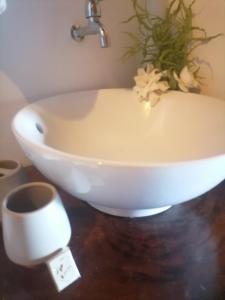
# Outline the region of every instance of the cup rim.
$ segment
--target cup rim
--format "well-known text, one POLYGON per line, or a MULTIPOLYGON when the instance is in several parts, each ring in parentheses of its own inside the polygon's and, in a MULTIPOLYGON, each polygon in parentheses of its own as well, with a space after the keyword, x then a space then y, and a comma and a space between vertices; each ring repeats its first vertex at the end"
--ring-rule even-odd
POLYGON ((2 203, 2 211, 8 212, 7 213, 15 216, 19 216, 30 215, 38 213, 42 210, 47 208, 50 204, 54 202, 54 201, 58 195, 56 188, 51 184, 43 182, 30 182, 32 183, 28 183, 20 185, 11 190, 4 198, 3 202, 2 203), (47 203, 41 207, 33 211, 27 212, 17 212, 13 211, 7 207, 7 203, 9 198, 14 194, 15 194, 19 191, 24 190, 31 187, 35 187, 36 186, 40 186, 50 189, 52 194, 51 197, 47 203))
POLYGON ((13 162, 17 164, 16 168, 10 169, 9 168, 10 172, 9 174, 6 174, 0 177, 0 180, 8 178, 12 176, 18 172, 22 167, 21 163, 17 160, 11 159, 0 159, 0 163, 3 162, 13 162))

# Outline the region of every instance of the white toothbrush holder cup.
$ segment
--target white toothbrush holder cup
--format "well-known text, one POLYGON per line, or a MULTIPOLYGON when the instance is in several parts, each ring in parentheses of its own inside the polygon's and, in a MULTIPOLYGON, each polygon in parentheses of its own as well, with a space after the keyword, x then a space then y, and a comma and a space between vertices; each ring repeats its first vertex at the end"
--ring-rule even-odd
POLYGON ((7 256, 14 263, 27 267, 31 267, 45 262, 59 251, 67 246, 71 237, 71 229, 67 214, 60 198, 55 188, 51 185, 46 183, 37 182, 23 185, 20 186, 11 191, 5 198, 2 205, 2 214, 3 240, 7 256))

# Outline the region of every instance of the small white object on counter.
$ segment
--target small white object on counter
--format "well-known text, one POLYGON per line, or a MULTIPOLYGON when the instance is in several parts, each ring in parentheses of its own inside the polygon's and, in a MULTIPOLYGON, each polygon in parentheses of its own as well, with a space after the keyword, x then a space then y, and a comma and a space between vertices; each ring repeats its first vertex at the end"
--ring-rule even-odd
POLYGON ((70 241, 71 233, 71 229, 68 217, 60 197, 55 188, 50 184, 39 182, 23 184, 11 191, 4 199, 2 207, 2 216, 3 238, 6 253, 9 259, 15 263, 27 267, 31 267, 41 263, 44 263, 55 253, 66 247, 70 241))
POLYGON ((61 251, 47 262, 47 265, 58 292, 62 291, 64 289, 81 277, 80 273, 77 267, 69 247, 67 247, 61 251))

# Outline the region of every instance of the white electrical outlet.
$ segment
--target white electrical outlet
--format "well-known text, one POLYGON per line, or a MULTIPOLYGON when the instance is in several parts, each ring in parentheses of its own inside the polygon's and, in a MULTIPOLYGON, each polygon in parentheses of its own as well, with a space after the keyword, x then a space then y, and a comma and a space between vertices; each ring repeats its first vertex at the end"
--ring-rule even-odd
POLYGON ((70 247, 67 247, 61 251, 48 261, 47 260, 47 265, 52 277, 58 291, 59 292, 61 291, 71 284, 79 278, 81 277, 81 276, 74 260, 71 252, 69 248, 70 247))

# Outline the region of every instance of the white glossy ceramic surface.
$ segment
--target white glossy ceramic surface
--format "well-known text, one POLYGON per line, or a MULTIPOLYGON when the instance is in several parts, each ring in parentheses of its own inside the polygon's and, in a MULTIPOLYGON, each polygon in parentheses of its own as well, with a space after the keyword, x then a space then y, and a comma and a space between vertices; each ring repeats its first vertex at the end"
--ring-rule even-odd
POLYGON ((74 93, 59 96, 39 101, 24 108, 15 117, 12 125, 13 131, 23 150, 41 172, 51 180, 73 195, 88 202, 95 207, 105 212, 117 215, 134 217, 155 214, 163 211, 172 205, 178 204, 198 196, 213 188, 225 178, 225 101, 195 94, 176 92, 170 92, 162 96, 160 102, 150 110, 147 103, 138 101, 134 92, 126 89, 109 89, 74 93))
POLYGON ((2 214, 3 238, 5 250, 7 255, 12 262, 23 266, 30 267, 45 262, 54 254, 68 245, 71 235, 71 229, 69 221, 61 200, 55 188, 51 185, 44 183, 36 182, 38 183, 30 183, 22 185, 16 188, 9 193, 4 200, 2 206, 2 214))

